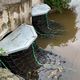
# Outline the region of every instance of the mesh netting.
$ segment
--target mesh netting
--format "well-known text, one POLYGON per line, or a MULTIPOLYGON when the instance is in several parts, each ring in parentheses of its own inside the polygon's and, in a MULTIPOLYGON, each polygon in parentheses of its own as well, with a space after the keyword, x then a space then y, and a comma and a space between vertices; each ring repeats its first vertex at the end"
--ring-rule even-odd
MULTIPOLYGON (((13 73, 22 77, 26 80, 38 80, 40 75, 39 75, 37 70, 42 66, 42 67, 48 64, 50 65, 48 66, 54 65, 58 65, 56 64, 60 63, 58 64, 62 66, 65 61, 64 61, 57 55, 51 52, 44 50, 36 45, 35 43, 34 46, 34 50, 32 48, 33 43, 29 48, 30 49, 22 51, 15 53, 8 55, 10 56, 7 56, 3 57, 5 56, 0 56, 0 58, 4 63, 13 73), (32 55, 35 54, 35 55, 37 59, 37 60, 36 62, 35 57, 32 55), (38 63, 37 62, 41 63, 42 64, 44 65, 38 65, 38 63), (32 52, 34 51, 34 53, 32 52)), ((55 70, 53 68, 55 67, 53 67, 52 70, 55 70)), ((46 71, 50 70, 52 69, 49 69, 46 71)), ((43 80, 42 78, 41 80, 43 80)))
POLYGON ((42 34, 46 34, 46 37, 48 34, 48 37, 55 37, 56 35, 60 35, 64 34, 65 31, 63 26, 58 23, 54 21, 46 19, 48 18, 47 15, 48 14, 44 14, 46 15, 36 16, 32 18, 32 23, 35 28, 37 32, 37 33, 41 35, 42 34))
POLYGON ((27 78, 27 73, 28 73, 30 69, 35 69, 36 68, 36 64, 34 59, 32 55, 32 51, 31 47, 27 50, 26 50, 12 54, 10 54, 10 55, 6 57, 2 57, 1 55, 1 58, 2 60, 5 64, 12 72, 25 78, 26 80, 27 78))

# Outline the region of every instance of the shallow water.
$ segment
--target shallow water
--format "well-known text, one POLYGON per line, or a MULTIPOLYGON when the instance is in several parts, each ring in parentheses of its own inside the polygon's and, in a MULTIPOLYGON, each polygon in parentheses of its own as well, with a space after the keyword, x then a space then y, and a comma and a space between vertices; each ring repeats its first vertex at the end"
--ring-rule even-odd
MULTIPOLYGON (((43 38, 45 39, 38 38, 40 39, 37 40, 39 45, 40 46, 49 51, 51 51, 57 54, 62 56, 63 57, 72 64, 69 64, 69 66, 72 70, 72 72, 65 73, 67 74, 64 78, 64 80, 80 80, 80 29, 76 28, 75 23, 75 19, 76 19, 75 15, 72 11, 68 10, 65 10, 62 14, 56 13, 50 13, 50 14, 49 18, 58 22, 62 25, 63 25, 66 30, 66 33, 65 34, 60 36, 61 37, 57 37, 52 39, 43 38)), ((68 67, 67 70, 68 72, 68 67)))

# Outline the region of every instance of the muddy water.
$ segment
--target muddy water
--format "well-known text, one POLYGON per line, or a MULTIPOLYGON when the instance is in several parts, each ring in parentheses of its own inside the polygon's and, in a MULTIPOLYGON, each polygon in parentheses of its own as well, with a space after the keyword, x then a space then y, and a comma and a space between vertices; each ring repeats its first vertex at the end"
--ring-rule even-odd
POLYGON ((65 10, 62 14, 56 13, 51 13, 49 17, 49 18, 58 22, 62 25, 63 25, 66 30, 66 34, 62 35, 62 36, 51 39, 43 39, 39 38, 38 40, 39 46, 40 46, 46 49, 47 50, 51 51, 57 54, 62 56, 63 57, 68 61, 71 63, 69 67, 72 69, 72 72, 69 72, 64 79, 65 80, 80 80, 80 29, 76 28, 75 23, 75 19, 76 19, 75 15, 72 11, 68 10, 65 10))

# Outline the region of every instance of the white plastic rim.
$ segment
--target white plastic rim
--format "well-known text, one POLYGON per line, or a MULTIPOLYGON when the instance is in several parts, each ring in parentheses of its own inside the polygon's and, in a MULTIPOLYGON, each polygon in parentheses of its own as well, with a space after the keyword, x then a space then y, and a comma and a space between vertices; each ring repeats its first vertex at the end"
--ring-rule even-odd
POLYGON ((40 4, 39 4, 33 7, 32 10, 32 16, 37 16, 46 14, 52 9, 46 4, 42 4, 44 3, 40 4))
POLYGON ((20 26, 14 31, 1 41, 0 42, 0 48, 2 48, 5 52, 5 56, 9 54, 13 53, 26 49, 28 49, 32 43, 36 40, 37 36, 36 32, 33 26, 29 25, 26 25, 24 24, 20 26))

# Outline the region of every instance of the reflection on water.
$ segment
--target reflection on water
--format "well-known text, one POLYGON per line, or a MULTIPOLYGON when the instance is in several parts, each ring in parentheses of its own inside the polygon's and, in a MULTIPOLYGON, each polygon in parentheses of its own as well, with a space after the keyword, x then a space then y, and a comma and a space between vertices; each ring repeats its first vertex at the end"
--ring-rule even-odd
POLYGON ((49 18, 54 20, 58 22, 63 25, 64 25, 65 29, 67 30, 66 34, 61 36, 62 37, 58 37, 53 39, 38 39, 38 41, 39 45, 47 50, 51 51, 57 54, 63 56, 61 57, 67 58, 65 59, 72 63, 70 66, 73 70, 73 73, 69 73, 68 78, 67 76, 67 80, 77 80, 75 79, 80 80, 80 69, 79 71, 80 67, 80 29, 76 29, 75 22, 75 16, 71 11, 67 10, 65 11, 61 14, 55 13, 51 13, 50 17, 49 18))
POLYGON ((61 37, 57 37, 53 39, 38 39, 38 42, 41 44, 39 45, 45 48, 48 44, 53 43, 53 45, 58 46, 63 43, 69 42, 67 41, 71 39, 72 40, 74 40, 77 28, 76 30, 75 25, 75 16, 71 11, 67 10, 65 10, 62 14, 56 13, 51 13, 49 17, 51 20, 55 20, 56 21, 62 25, 63 25, 66 30, 66 33, 65 34, 60 36, 61 37), (44 44, 44 45, 43 46, 43 44, 44 44))

